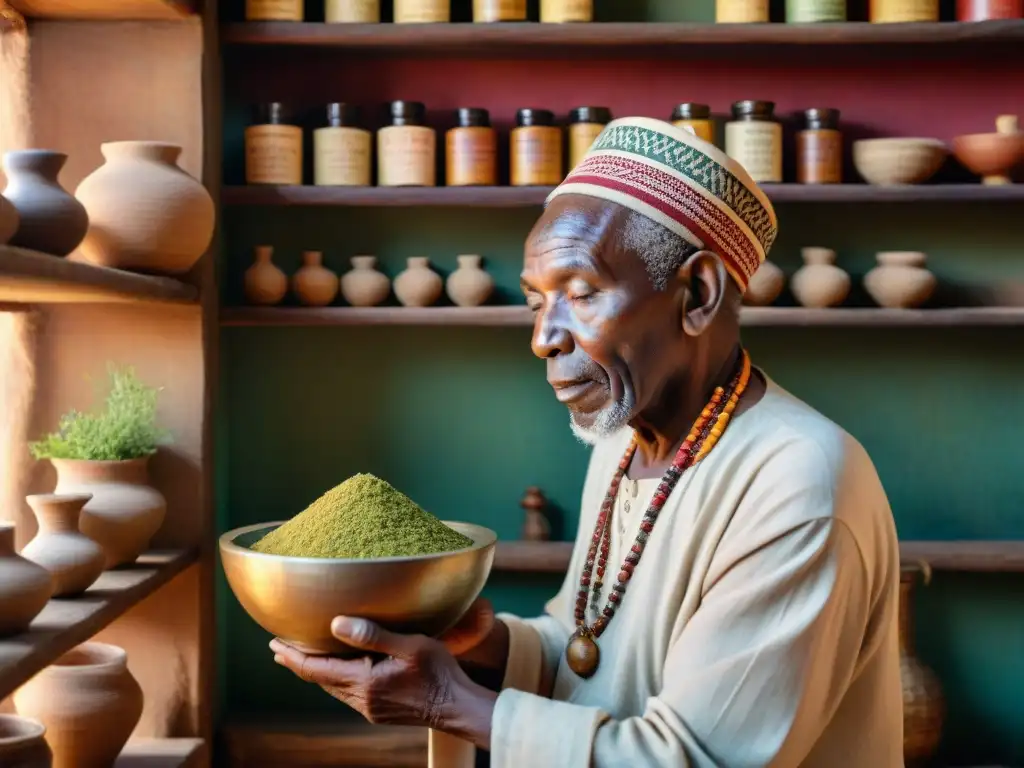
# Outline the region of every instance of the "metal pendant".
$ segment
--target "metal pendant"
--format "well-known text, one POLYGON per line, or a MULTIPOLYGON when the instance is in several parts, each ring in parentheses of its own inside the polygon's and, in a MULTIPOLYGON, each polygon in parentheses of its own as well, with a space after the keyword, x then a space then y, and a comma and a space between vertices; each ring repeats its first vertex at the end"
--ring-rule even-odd
POLYGON ((569 668, 578 676, 585 679, 589 678, 597 671, 600 661, 600 651, 595 639, 589 630, 581 628, 575 632, 567 646, 565 656, 569 668))

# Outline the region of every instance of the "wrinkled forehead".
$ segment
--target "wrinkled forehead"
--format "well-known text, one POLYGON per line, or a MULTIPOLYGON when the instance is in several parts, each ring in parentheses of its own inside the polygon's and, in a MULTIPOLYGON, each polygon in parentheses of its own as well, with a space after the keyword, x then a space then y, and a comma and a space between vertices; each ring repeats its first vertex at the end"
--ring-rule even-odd
POLYGON ((629 212, 626 208, 610 202, 579 195, 558 197, 550 203, 536 223, 526 241, 524 256, 524 275, 542 270, 555 263, 574 262, 580 267, 600 271, 614 270, 620 251, 620 236, 629 212))

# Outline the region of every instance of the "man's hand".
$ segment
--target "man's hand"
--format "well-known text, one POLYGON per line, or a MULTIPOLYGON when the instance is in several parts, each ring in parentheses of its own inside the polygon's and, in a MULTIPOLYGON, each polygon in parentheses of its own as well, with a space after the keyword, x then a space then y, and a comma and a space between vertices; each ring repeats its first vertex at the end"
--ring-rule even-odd
POLYGON ((495 622, 495 614, 491 603, 483 598, 477 598, 460 621, 452 628, 438 638, 448 649, 453 656, 462 656, 475 648, 488 637, 494 628, 495 622))

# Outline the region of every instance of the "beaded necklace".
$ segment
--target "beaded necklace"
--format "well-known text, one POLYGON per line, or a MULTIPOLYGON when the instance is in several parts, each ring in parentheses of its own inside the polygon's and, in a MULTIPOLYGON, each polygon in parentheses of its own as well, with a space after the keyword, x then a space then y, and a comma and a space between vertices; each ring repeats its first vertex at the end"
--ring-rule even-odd
POLYGON ((680 447, 670 467, 666 470, 640 525, 640 529, 633 544, 622 565, 616 581, 608 595, 606 604, 593 624, 588 625, 586 618, 587 598, 590 593, 592 609, 598 610, 610 545, 614 503, 623 477, 636 451, 636 437, 630 441, 602 504, 580 580, 575 607, 576 630, 566 648, 565 655, 569 668, 580 677, 589 679, 596 671, 600 662, 600 652, 596 641, 606 628, 623 598, 627 584, 640 560, 649 536, 661 510, 684 471, 705 457, 721 437, 737 404, 747 387, 751 371, 750 357, 746 350, 742 350, 732 379, 726 388, 717 387, 680 447))

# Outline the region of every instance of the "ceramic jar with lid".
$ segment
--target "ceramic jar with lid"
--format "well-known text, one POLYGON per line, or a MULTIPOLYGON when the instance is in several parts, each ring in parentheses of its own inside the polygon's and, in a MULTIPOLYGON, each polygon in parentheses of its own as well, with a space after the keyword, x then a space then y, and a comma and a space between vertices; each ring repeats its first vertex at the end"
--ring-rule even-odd
POLYGON ((847 13, 846 0, 786 0, 786 23, 805 23, 838 22, 846 21, 847 13))
POLYGON ((516 126, 510 133, 511 186, 553 186, 559 184, 564 177, 562 151, 562 130, 555 125, 553 112, 544 109, 524 108, 517 111, 516 126))
POLYGON ((389 104, 390 124, 377 132, 378 154, 378 186, 436 186, 436 134, 433 128, 426 126, 426 110, 423 103, 409 101, 394 101, 389 104))
POLYGON ((450 0, 394 0, 393 17, 395 23, 446 23, 450 21, 450 0))
POLYGON ((804 184, 837 184, 842 182, 842 171, 843 149, 842 135, 839 129, 839 110, 824 108, 812 108, 804 111, 805 127, 796 135, 797 163, 797 182, 804 184))
POLYGON ((939 0, 870 0, 870 22, 877 23, 926 22, 939 22, 939 0))
POLYGON ((716 23, 766 23, 770 21, 769 14, 769 0, 716 0, 716 23))
POLYGON ((380 0, 325 0, 324 9, 326 23, 380 23, 380 0))
POLYGON ((782 148, 782 126, 774 119, 774 103, 769 101, 745 100, 732 104, 732 120, 726 124, 725 137, 726 153, 744 167, 754 181, 775 183, 782 182, 783 153, 782 148))
POLYGON ((245 130, 245 175, 247 184, 302 185, 303 147, 303 133, 301 128, 292 122, 288 109, 279 101, 258 106, 256 122, 245 130))
POLYGON ((371 158, 372 134, 360 125, 360 115, 358 107, 343 103, 330 103, 326 109, 326 125, 313 131, 314 184, 322 186, 367 186, 371 184, 371 158))
POLYGON ((547 23, 588 22, 593 21, 594 11, 594 0, 540 0, 540 22, 547 23))
POLYGON ((672 124, 710 143, 714 144, 714 125, 711 118, 711 111, 709 106, 705 104, 686 102, 677 105, 673 110, 671 117, 672 124))
POLYGON ((526 0, 473 0, 473 21, 479 23, 527 21, 527 5, 526 0))
POLYGON ((446 135, 446 186, 491 186, 497 184, 497 133, 491 125, 487 110, 479 108, 460 108, 457 112, 457 127, 450 129, 446 135))
POLYGON ((881 307, 899 309, 918 307, 925 303, 933 294, 937 284, 936 276, 925 268, 927 258, 925 253, 909 251, 885 251, 876 254, 877 266, 865 275, 863 284, 867 292, 881 307))
POLYGON ((596 107, 579 107, 572 110, 569 116, 568 136, 569 140, 569 169, 575 168, 583 158, 607 124, 612 121, 612 114, 610 109, 606 107, 594 106, 596 107))

